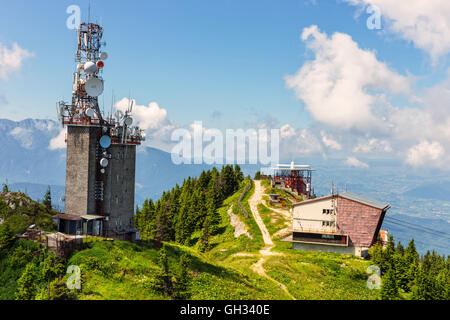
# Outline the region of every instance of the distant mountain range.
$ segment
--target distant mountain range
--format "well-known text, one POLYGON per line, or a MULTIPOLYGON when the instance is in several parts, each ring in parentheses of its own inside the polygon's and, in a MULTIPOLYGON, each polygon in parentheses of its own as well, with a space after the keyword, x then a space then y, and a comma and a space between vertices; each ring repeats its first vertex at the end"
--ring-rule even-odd
MULTIPOLYGON (((296 163, 311 164, 316 170, 313 174, 313 187, 318 195, 328 195, 333 183, 336 191, 346 190, 381 201, 389 203, 392 207, 387 214, 410 222, 450 234, 450 184, 447 174, 430 174, 422 176, 415 175, 403 168, 401 164, 387 161, 369 161, 371 169, 353 169, 346 167, 340 159, 303 159, 293 159, 296 163)), ((51 185, 53 204, 62 210, 65 204, 61 201, 64 195, 66 149, 49 150, 50 140, 58 135, 62 128, 58 122, 51 120, 41 120, 29 119, 17 122, 0 118, 0 183, 7 182, 12 190, 25 192, 35 200, 41 201, 48 186, 51 185)), ((136 204, 141 204, 145 198, 159 199, 162 192, 182 183, 185 178, 197 176, 205 169, 210 169, 211 165, 173 165, 170 154, 158 149, 140 146, 138 150, 136 168, 136 204)), ((439 252, 450 254, 450 249, 445 246, 445 238, 433 237, 431 234, 415 229, 386 222, 383 226, 393 232, 398 240, 406 242, 413 237, 418 240, 418 247, 422 253, 428 249, 436 248, 439 252)), ((242 165, 245 174, 253 176, 259 168, 254 165, 242 165)), ((283 162, 290 163, 291 159, 283 162)))
POLYGON ((446 181, 442 182, 437 182, 429 184, 425 184, 415 188, 409 190, 403 193, 405 196, 414 198, 435 199, 435 200, 448 201, 450 202, 450 181, 446 181))
MULTIPOLYGON (((58 205, 64 205, 60 200, 64 194, 66 158, 66 149, 49 150, 50 140, 58 135, 62 127, 54 120, 39 120, 29 119, 18 122, 0 119, 0 151, 3 158, 0 164, 0 183, 8 182, 12 190, 26 191, 32 198, 37 200, 42 199, 47 187, 51 185, 54 200, 58 201, 58 205)), ((202 171, 211 167, 207 165, 173 165, 170 154, 161 150, 148 147, 139 147, 136 165, 136 203, 142 203, 145 198, 158 199, 164 190, 172 188, 177 183, 181 183, 189 176, 198 176, 202 171)))

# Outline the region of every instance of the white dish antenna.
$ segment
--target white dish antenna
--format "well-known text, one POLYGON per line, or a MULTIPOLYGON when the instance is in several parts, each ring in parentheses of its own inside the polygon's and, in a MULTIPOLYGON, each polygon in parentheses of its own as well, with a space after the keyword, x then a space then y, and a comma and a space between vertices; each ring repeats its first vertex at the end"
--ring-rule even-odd
POLYGON ((108 56, 109 55, 105 52, 101 52, 99 57, 101 58, 99 59, 106 60, 107 60, 108 56))
POLYGON ((84 71, 89 74, 93 73, 97 71, 97 65, 91 61, 89 61, 84 64, 84 71))
POLYGON ((104 158, 103 157, 100 161, 100 165, 104 168, 105 168, 107 167, 109 163, 108 159, 104 158))
POLYGON ((125 125, 129 127, 132 126, 133 122, 133 119, 130 117, 126 117, 124 121, 125 125))
POLYGON ((111 146, 111 137, 110 137, 106 135, 102 136, 100 140, 100 144, 102 148, 107 149, 111 146))
POLYGON ((92 78, 87 81, 85 85, 85 89, 87 94, 92 97, 96 97, 100 96, 103 92, 104 88, 103 85, 103 81, 97 78, 92 78))
POLYGON ((90 108, 86 110, 85 113, 87 116, 92 118, 93 116, 94 118, 95 112, 92 108, 90 108))

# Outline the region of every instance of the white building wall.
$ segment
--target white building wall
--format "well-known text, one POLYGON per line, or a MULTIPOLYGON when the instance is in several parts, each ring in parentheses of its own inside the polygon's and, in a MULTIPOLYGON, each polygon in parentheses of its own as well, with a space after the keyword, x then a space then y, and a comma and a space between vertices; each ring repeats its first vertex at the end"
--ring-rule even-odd
POLYGON ((320 200, 309 203, 307 203, 298 206, 294 206, 293 211, 293 230, 298 232, 302 231, 309 232, 313 231, 322 232, 329 232, 327 233, 335 232, 335 226, 323 226, 322 221, 334 222, 336 217, 332 207, 332 198, 328 199, 320 200), (324 214, 323 210, 329 210, 330 214, 324 214))

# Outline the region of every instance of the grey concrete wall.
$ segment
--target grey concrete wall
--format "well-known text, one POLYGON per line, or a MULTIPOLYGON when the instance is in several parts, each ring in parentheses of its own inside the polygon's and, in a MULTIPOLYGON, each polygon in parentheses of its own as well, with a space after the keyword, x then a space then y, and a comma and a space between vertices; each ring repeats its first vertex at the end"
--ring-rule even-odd
POLYGON ((112 230, 125 231, 133 226, 135 187, 136 146, 130 145, 112 145, 109 151, 112 157, 106 171, 105 180, 104 213, 109 217, 109 221, 105 223, 106 230, 112 230))
POLYGON ((314 244, 302 243, 292 242, 293 249, 303 251, 308 251, 329 252, 333 252, 343 254, 351 254, 360 257, 365 257, 367 254, 367 248, 349 246, 349 247, 334 246, 328 245, 314 244))
POLYGON ((84 127, 68 126, 67 143, 66 183, 66 193, 65 212, 68 214, 78 215, 95 214, 95 196, 94 189, 95 185, 96 159, 97 136, 100 129, 95 127, 84 127))

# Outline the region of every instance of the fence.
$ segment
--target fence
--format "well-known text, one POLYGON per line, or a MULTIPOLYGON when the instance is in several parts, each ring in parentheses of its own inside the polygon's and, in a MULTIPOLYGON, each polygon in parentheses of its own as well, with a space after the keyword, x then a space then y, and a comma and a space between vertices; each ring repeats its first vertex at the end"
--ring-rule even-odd
POLYGON ((240 196, 238 200, 238 205, 239 207, 242 211, 246 217, 247 219, 249 216, 249 215, 246 209, 242 206, 241 202, 242 200, 245 196, 247 192, 251 189, 252 185, 252 181, 250 179, 249 182, 245 188, 243 192, 240 196))

